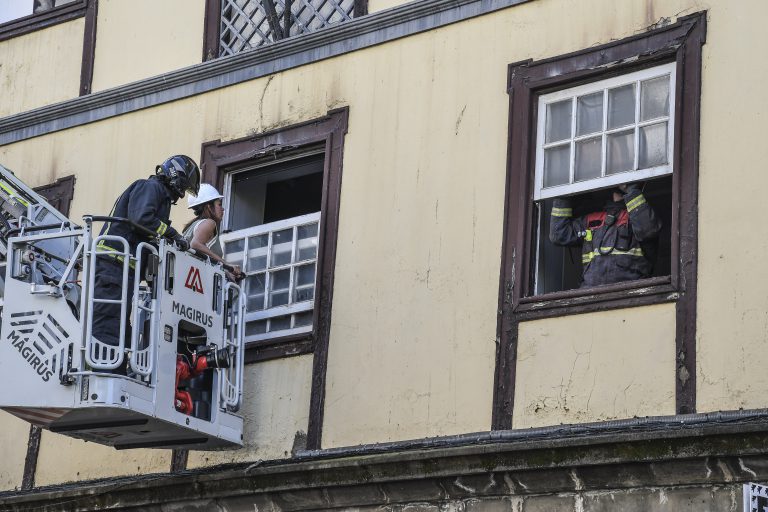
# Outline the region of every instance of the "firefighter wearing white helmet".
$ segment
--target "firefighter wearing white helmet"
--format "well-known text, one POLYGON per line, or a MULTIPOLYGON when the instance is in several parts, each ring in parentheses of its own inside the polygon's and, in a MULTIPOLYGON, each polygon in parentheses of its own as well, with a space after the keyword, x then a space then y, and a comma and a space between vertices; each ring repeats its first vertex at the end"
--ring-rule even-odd
POLYGON ((219 193, 215 187, 209 184, 202 184, 197 195, 188 197, 188 208, 193 210, 195 218, 186 225, 183 232, 184 238, 189 241, 190 247, 199 253, 208 256, 211 260, 222 263, 227 271, 228 277, 233 280, 241 279, 243 275, 239 266, 227 264, 222 257, 222 251, 219 239, 219 228, 224 215, 224 209, 222 205, 223 196, 219 193))

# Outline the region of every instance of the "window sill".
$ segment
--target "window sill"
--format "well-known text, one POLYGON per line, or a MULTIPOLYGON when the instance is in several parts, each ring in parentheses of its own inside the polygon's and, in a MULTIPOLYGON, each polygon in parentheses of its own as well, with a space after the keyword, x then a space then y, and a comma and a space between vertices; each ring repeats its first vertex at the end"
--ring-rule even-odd
POLYGON ((255 341, 246 344, 244 364, 249 364, 312 353, 314 349, 313 334, 310 332, 294 335, 284 336, 267 340, 255 341))
POLYGON ((514 310, 516 316, 521 320, 526 320, 559 316, 662 303, 675 301, 679 296, 677 288, 672 285, 670 276, 658 277, 622 283, 544 294, 520 299, 514 310))
POLYGON ((34 14, 6 22, 0 25, 0 41, 6 40, 52 26, 61 23, 85 16, 89 0, 81 0, 53 8, 38 14, 34 14))

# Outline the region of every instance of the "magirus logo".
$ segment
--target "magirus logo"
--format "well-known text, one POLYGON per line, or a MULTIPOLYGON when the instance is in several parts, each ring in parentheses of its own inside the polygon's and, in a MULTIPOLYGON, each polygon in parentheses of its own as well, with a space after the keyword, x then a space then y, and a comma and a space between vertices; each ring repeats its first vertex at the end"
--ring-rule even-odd
POLYGON ((199 269, 193 266, 190 268, 186 279, 185 286, 195 292, 202 294, 204 293, 202 283, 202 281, 199 269))

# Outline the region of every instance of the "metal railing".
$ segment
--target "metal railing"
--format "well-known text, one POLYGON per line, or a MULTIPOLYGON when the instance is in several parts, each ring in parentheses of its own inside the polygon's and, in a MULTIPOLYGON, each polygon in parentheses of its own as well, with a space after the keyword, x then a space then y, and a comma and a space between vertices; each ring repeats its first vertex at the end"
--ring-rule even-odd
POLYGON ((130 365, 133 371, 140 375, 147 377, 152 374, 154 367, 154 348, 152 343, 153 335, 156 331, 157 317, 157 299, 150 294, 148 306, 144 304, 140 295, 140 283, 142 279, 141 271, 143 267, 145 250, 154 256, 158 256, 158 249, 149 243, 143 242, 138 245, 136 252, 136 258, 134 283, 132 316, 135 324, 131 332, 130 357, 130 365), (148 320, 150 336, 145 338, 141 335, 144 331, 143 326, 148 320))
POLYGON ((224 287, 225 310, 227 314, 224 319, 225 325, 224 348, 228 350, 231 355, 229 368, 219 369, 220 383, 220 393, 222 405, 232 411, 238 411, 241 402, 243 379, 242 371, 243 367, 244 345, 244 324, 243 313, 245 308, 244 297, 239 286, 228 281, 224 287))
POLYGON ((131 256, 127 241, 121 237, 106 235, 101 235, 92 239, 87 257, 88 261, 88 278, 87 285, 89 289, 90 302, 87 312, 85 331, 85 356, 87 364, 95 369, 106 370, 115 369, 121 365, 124 359, 125 343, 125 335, 127 319, 127 298, 131 256), (121 299, 114 299, 100 298, 95 295, 95 280, 96 270, 100 257, 103 261, 107 258, 122 258, 121 269, 121 299), (97 304, 120 304, 118 345, 109 344, 93 337, 93 327, 94 309, 97 304), (109 242, 122 248, 122 252, 113 248, 99 247, 102 242, 109 242))

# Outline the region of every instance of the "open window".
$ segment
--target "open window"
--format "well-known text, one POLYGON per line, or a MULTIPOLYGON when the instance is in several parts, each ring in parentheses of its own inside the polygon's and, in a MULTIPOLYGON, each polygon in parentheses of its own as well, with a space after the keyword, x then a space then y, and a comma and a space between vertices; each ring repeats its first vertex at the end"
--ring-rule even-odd
POLYGON ((224 194, 226 199, 226 230, 232 230, 221 237, 227 262, 239 264, 247 276, 243 282, 247 301, 245 322, 246 342, 252 342, 312 332, 318 250, 318 241, 323 183, 324 151, 320 148, 315 150, 308 149, 276 161, 258 162, 254 165, 228 173, 224 194))
POLYGON ((225 216, 221 238, 225 260, 240 265, 247 277, 240 283, 246 296, 245 338, 248 349, 246 360, 252 361, 305 353, 326 345, 329 328, 341 179, 341 158, 347 115, 347 109, 330 112, 325 118, 253 137, 226 142, 215 141, 204 145, 201 160, 205 181, 216 185, 224 194, 225 216))
POLYGON ((706 12, 700 12, 630 37, 537 61, 527 60, 508 65, 509 127, 505 212, 499 302, 497 355, 492 428, 512 429, 518 325, 536 319, 669 302, 674 302, 676 318, 675 351, 677 356, 676 411, 680 414, 695 412, 696 358, 696 324, 699 126, 700 122, 702 47, 706 39, 706 12), (637 181, 645 183, 644 198, 652 205, 663 224, 651 277, 601 286, 580 288, 581 253, 547 245, 543 235, 548 232, 554 200, 570 196, 574 210, 556 213, 575 216, 598 207, 614 185, 637 181))
MULTIPOLYGON (((649 278, 670 275, 672 204, 672 185, 674 142, 675 64, 668 63, 540 95, 537 101, 537 122, 534 191, 535 253, 533 294, 538 295, 582 287, 582 271, 598 257, 616 259, 617 252, 604 247, 585 261, 580 246, 561 247, 549 240, 555 198, 567 197, 572 207, 572 219, 584 219, 587 215, 603 210, 604 204, 612 199, 612 188, 628 183, 638 183, 642 188, 643 198, 661 222, 662 229, 653 239, 634 244, 644 267, 650 269, 649 278)), ((611 232, 617 232, 619 227, 614 225, 611 232)))

